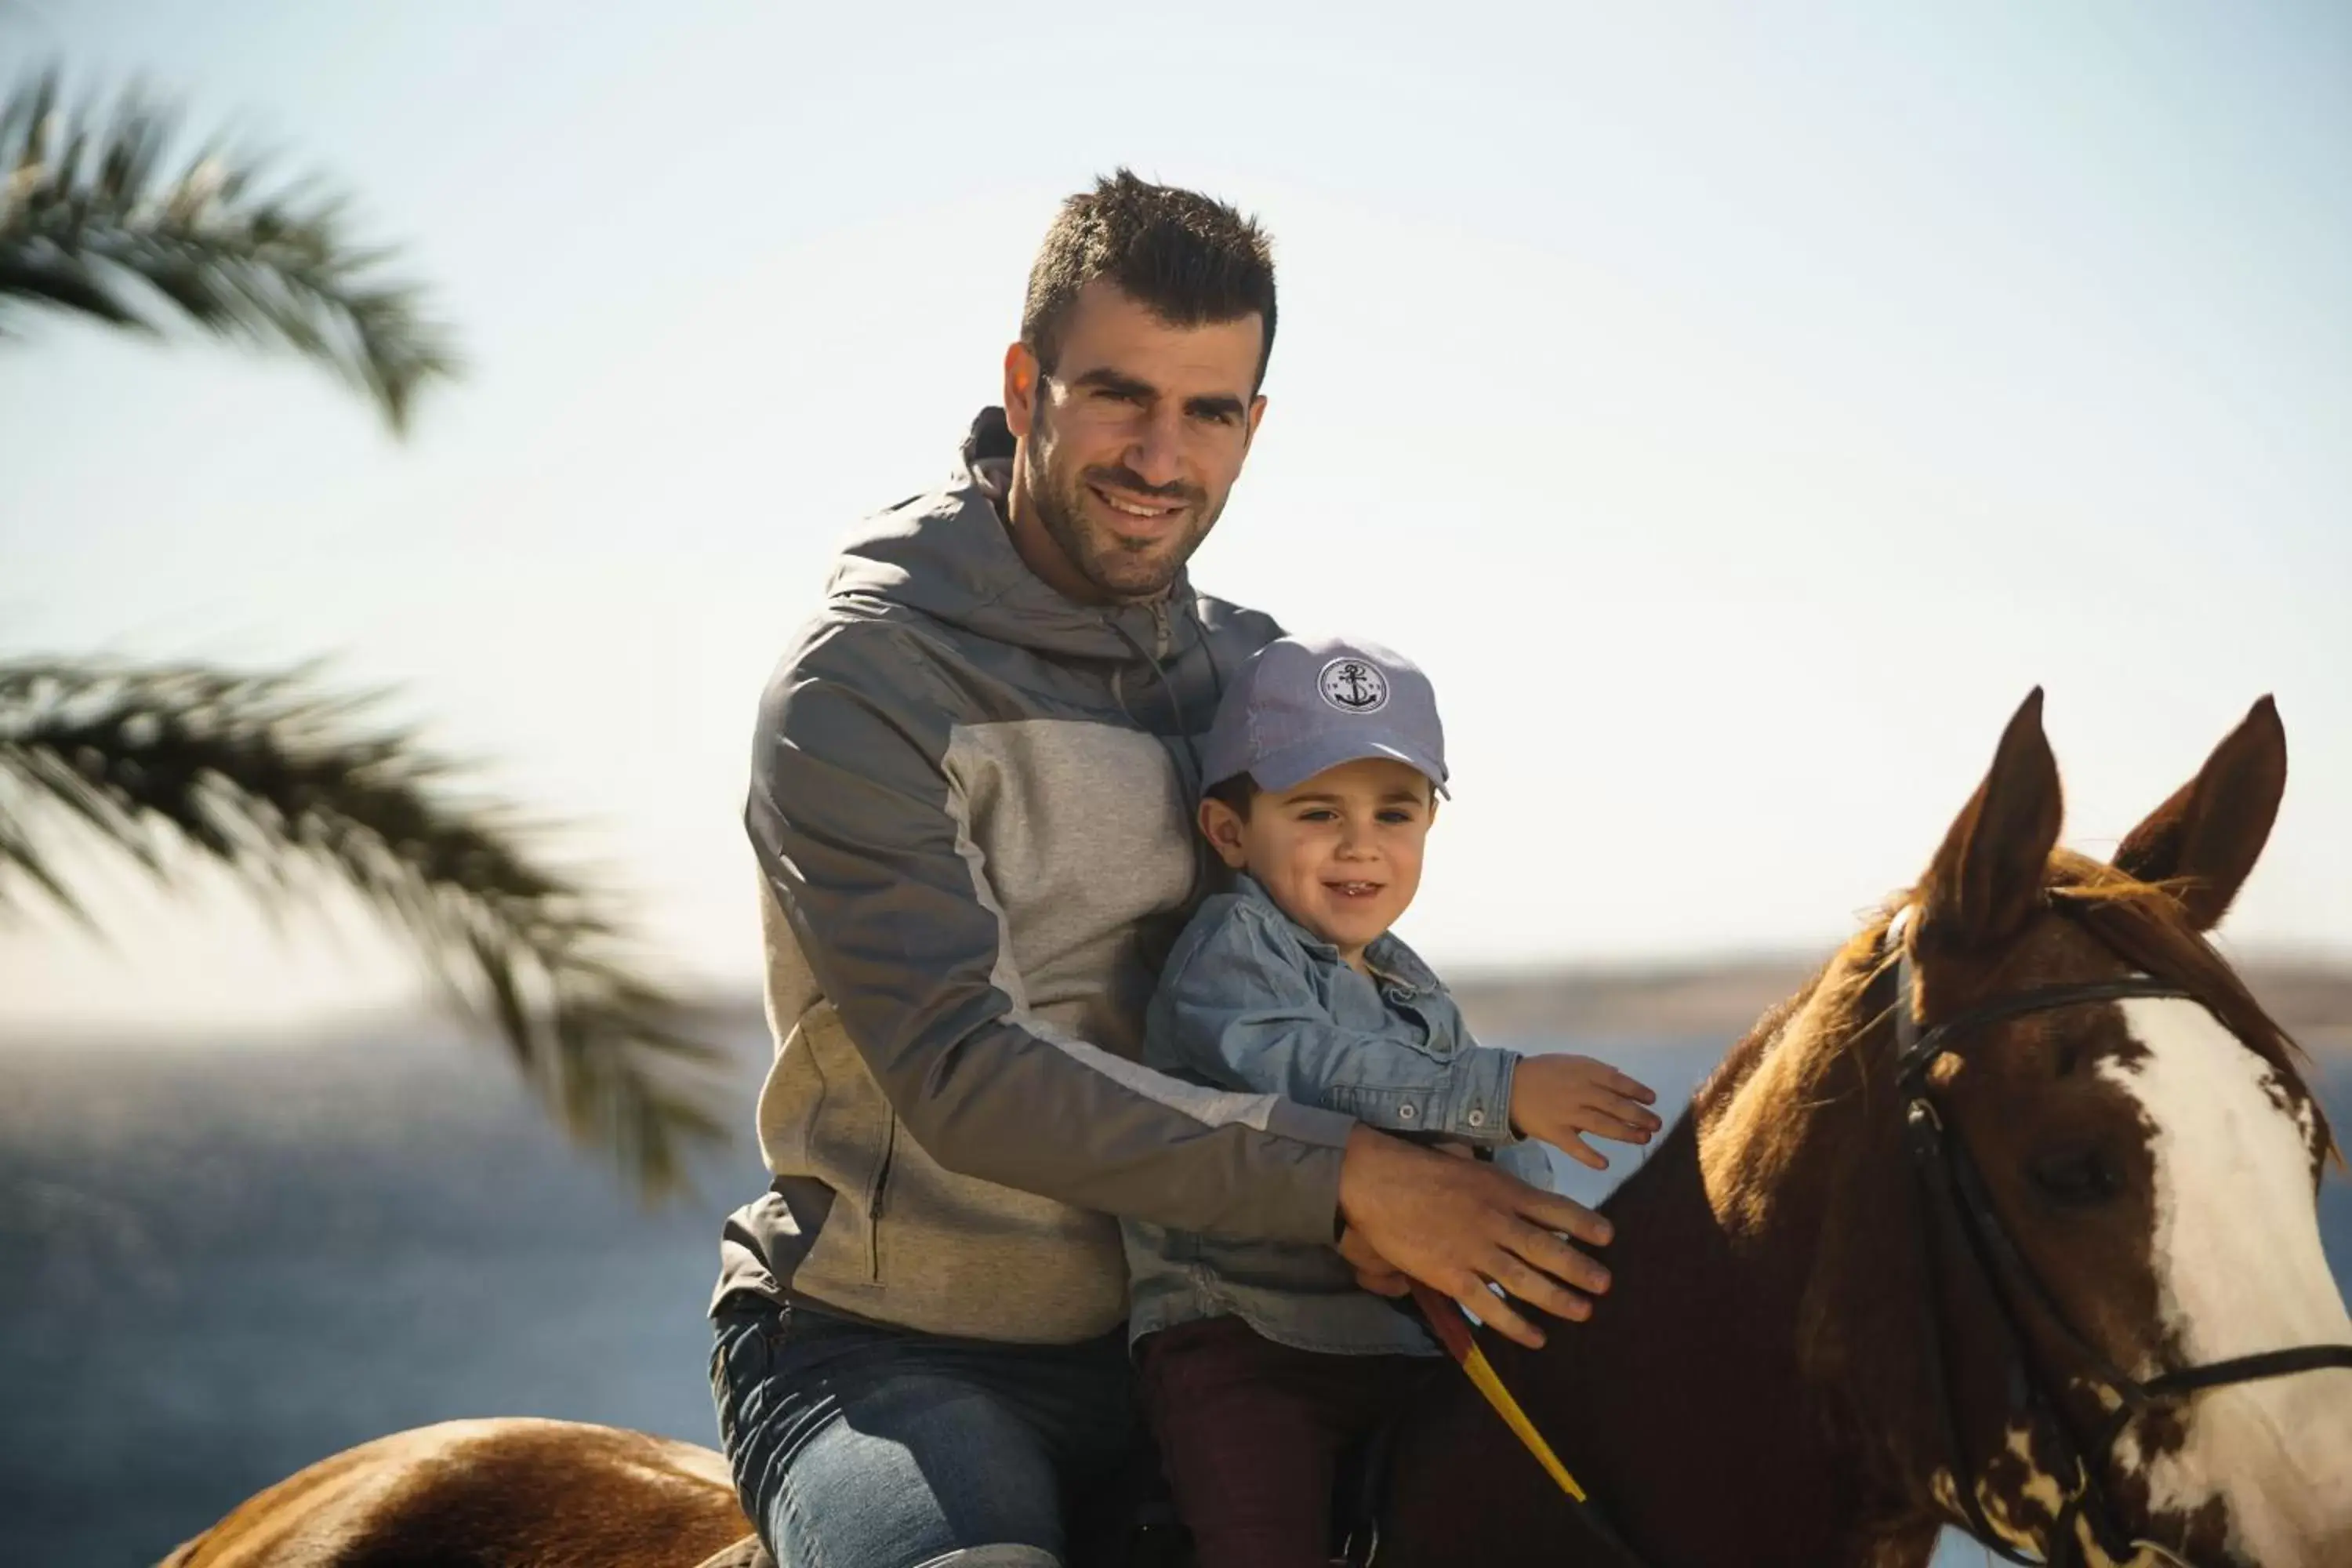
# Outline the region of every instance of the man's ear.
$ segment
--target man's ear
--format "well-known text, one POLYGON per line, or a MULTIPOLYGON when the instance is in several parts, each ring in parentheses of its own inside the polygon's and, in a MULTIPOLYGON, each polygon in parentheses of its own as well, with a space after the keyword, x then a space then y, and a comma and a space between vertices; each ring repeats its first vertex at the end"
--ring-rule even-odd
POLYGON ((1223 862, 1230 868, 1237 870, 1244 868, 1246 859, 1243 845, 1244 824, 1239 814, 1224 802, 1212 798, 1201 801, 1198 816, 1200 828, 1223 862))
POLYGON ((1248 452, 1257 432, 1266 408, 1267 400, 1263 394, 1255 395, 1245 415, 1244 456, 1248 452))
POLYGON ((1016 340, 1006 351, 1003 365, 1003 402, 1008 427, 1016 438, 1026 439, 1034 428, 1036 400, 1040 395, 1043 377, 1042 366, 1028 345, 1016 340))

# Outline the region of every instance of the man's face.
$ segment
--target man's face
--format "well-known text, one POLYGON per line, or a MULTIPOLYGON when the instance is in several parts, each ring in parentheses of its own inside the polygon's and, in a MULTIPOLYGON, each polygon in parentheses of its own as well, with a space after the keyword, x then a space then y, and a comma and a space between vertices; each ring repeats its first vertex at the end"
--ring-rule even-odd
POLYGON ((1013 345, 1005 363, 1007 422, 1024 448, 1015 483, 1014 529, 1042 531, 1050 559, 1030 563, 1055 586, 1084 602, 1133 602, 1162 595, 1213 525, 1245 458, 1265 402, 1255 391, 1264 327, 1259 316, 1187 328, 1171 326, 1107 282, 1097 280, 1082 290, 1066 326, 1055 372, 1045 375, 1024 345, 1013 345))
POLYGON ((1367 758, 1331 768, 1285 792, 1262 792, 1252 799, 1245 817, 1217 799, 1203 800, 1200 809, 1201 827, 1227 865, 1250 871, 1289 918, 1339 949, 1344 960, 1359 967, 1363 948, 1388 930, 1411 903, 1419 887, 1425 839, 1435 813, 1430 780, 1410 765, 1386 758, 1367 758))

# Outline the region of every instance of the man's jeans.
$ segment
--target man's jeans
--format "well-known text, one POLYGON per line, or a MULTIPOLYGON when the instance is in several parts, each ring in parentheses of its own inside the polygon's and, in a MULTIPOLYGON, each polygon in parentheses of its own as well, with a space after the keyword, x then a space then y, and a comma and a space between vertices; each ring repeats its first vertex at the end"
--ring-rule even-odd
POLYGON ((1117 1491, 1119 1477, 1130 1473, 1142 1444, 1123 1331, 1076 1346, 1026 1346, 945 1338, 853 1321, 802 1305, 781 1309, 759 1298, 736 1297, 717 1314, 711 1373, 720 1434, 745 1510, 782 1568, 1061 1568, 1066 1561, 1064 1509, 1117 1491))

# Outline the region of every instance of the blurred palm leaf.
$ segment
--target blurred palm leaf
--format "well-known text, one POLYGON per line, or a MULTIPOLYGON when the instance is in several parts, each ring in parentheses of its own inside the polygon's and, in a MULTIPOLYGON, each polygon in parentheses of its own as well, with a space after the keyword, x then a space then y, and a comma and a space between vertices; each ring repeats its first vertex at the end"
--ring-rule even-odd
POLYGON ((72 829, 168 879, 174 842, 232 871, 273 907, 300 897, 299 874, 320 870, 353 889, 418 952, 454 1003, 493 1025, 535 1093, 577 1142, 609 1150, 643 1194, 658 1197, 686 1184, 688 1150, 725 1139, 709 1101, 724 1053, 693 1037, 687 1005, 631 964, 616 920, 582 884, 535 861, 525 846, 534 828, 509 807, 455 793, 457 766, 423 748, 409 731, 367 726, 362 711, 375 700, 320 694, 309 669, 252 675, 198 665, 148 667, 98 660, 0 661, 0 913, 28 889, 87 920, 48 847, 72 829))
POLYGON ((389 251, 352 246, 343 232, 343 203, 302 184, 265 191, 260 170, 207 149, 174 169, 164 164, 178 135, 176 117, 131 90, 110 115, 63 106, 54 70, 0 100, 0 336, 8 335, 10 315, 28 304, 51 307, 137 331, 158 332, 168 319, 182 318, 221 336, 292 351, 324 363, 372 398, 394 433, 404 433, 418 389, 458 368, 449 336, 420 314, 421 292, 383 275, 389 251))

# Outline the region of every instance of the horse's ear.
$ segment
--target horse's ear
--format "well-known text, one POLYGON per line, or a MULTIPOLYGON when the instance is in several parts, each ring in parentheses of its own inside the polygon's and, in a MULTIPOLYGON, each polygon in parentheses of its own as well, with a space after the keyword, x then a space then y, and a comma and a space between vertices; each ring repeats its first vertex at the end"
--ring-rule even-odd
POLYGON ((2063 819, 2063 799, 2057 768, 2042 726, 2042 692, 2036 687, 2004 731, 1990 772, 1954 823, 1921 885, 1919 937, 1920 944, 1958 951, 1984 948, 2015 934, 2042 900, 2050 856, 2056 844, 2063 819))
POLYGON ((2114 854, 2115 868, 2142 880, 2174 884, 2188 917, 2200 931, 2218 924, 2262 853, 2275 820, 2286 780, 2285 734, 2273 699, 2265 696, 2212 752, 2199 773, 2128 834, 2114 854))

